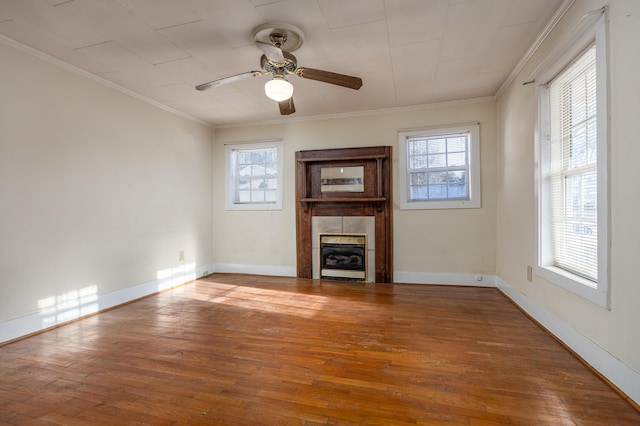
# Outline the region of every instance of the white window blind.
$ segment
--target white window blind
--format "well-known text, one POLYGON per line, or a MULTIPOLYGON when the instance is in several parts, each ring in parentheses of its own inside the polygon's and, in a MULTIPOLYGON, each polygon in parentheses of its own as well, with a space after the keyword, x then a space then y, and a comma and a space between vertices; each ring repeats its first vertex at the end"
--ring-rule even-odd
POLYGON ((603 307, 609 308, 608 201, 608 52, 608 31, 607 8, 602 8, 588 15, 581 31, 576 32, 553 51, 546 64, 534 78, 541 83, 537 88, 538 100, 538 130, 536 137, 537 176, 536 181, 536 257, 534 274, 603 307))
POLYGON ((554 265, 594 282, 594 288, 598 280, 598 207, 597 203, 598 189, 597 148, 598 144, 596 94, 596 46, 593 45, 556 78, 549 83, 549 156, 548 179, 551 210, 550 223, 554 265))

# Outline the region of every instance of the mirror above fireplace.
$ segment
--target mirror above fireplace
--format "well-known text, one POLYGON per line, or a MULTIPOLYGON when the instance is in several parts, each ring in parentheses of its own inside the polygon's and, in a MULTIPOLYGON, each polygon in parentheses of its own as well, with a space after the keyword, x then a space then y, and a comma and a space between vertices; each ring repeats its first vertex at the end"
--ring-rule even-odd
POLYGON ((320 169, 321 175, 321 192, 364 192, 364 166, 342 166, 340 167, 323 167, 320 169))

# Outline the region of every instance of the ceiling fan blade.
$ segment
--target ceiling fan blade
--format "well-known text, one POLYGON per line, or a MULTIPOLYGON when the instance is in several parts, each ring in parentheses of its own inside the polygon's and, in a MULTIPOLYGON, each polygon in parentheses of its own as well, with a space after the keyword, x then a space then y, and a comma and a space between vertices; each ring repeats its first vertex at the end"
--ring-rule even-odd
POLYGON ((262 50, 267 58, 271 61, 277 64, 285 64, 285 59, 282 50, 278 47, 271 44, 266 43, 258 41, 255 41, 256 45, 262 50))
POLYGON ((308 68, 301 68, 296 69, 295 73, 300 77, 337 85, 357 90, 362 86, 362 79, 356 77, 320 70, 308 68))
POLYGON ((295 108, 293 100, 293 98, 292 97, 287 100, 279 102, 278 102, 281 115, 289 115, 295 112, 295 108))
POLYGON ((250 71, 244 73, 231 76, 216 80, 196 86, 196 90, 201 91, 207 90, 207 89, 229 83, 232 83, 241 80, 245 78, 256 76, 264 74, 264 71, 250 71))

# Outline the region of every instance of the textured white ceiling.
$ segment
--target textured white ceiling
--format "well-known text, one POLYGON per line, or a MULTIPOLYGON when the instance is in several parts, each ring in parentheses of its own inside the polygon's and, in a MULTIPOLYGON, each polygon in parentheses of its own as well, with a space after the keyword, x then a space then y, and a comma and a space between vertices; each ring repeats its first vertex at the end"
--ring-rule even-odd
POLYGON ((564 0, 0 0, 0 34, 152 100, 214 125, 224 125, 394 108, 494 95, 561 5, 564 0), (194 90, 197 84, 260 68, 259 59, 262 53, 252 42, 252 29, 267 22, 285 22, 301 28, 304 33, 304 44, 295 54, 299 65, 363 78, 363 87, 357 91, 293 76, 288 77, 294 86, 296 113, 286 118, 281 117, 276 103, 265 97, 263 87, 269 76, 254 77, 201 92, 194 90))

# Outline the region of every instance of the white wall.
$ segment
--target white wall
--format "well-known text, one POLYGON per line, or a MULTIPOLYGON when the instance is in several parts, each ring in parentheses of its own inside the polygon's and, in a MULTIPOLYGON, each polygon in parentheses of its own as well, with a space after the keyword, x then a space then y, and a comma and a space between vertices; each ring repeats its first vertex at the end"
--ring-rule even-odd
POLYGON ((584 345, 581 355, 594 365, 600 363, 598 353, 612 358, 595 367, 615 381, 633 398, 640 401, 640 310, 638 306, 640 291, 637 268, 640 251, 640 223, 637 218, 640 207, 640 192, 638 188, 638 160, 640 152, 636 128, 640 112, 640 81, 637 76, 640 65, 640 2, 633 0, 610 1, 610 131, 610 270, 611 310, 601 308, 534 275, 532 284, 526 280, 526 266, 534 263, 534 131, 536 112, 535 84, 522 85, 541 61, 568 36, 571 30, 585 13, 603 7, 607 1, 581 0, 576 2, 498 102, 498 180, 497 274, 514 292, 514 296, 532 302, 543 317, 557 319, 566 333, 575 337, 576 346, 584 345))
POLYGON ((260 271, 265 269, 256 266, 275 266, 274 273, 295 274, 295 202, 294 153, 300 150, 387 145, 393 146, 393 193, 398 194, 398 130, 460 123, 479 122, 481 127, 482 187, 482 209, 399 211, 398 200, 394 198, 394 271, 418 277, 422 274, 482 274, 493 275, 495 271, 495 248, 496 122, 496 103, 491 100, 474 102, 443 104, 426 108, 350 117, 295 121, 291 123, 216 129, 215 160, 214 174, 216 198, 214 205, 215 219, 215 261, 220 268, 225 269, 232 265, 242 265, 244 271, 260 271), (281 137, 284 141, 284 188, 283 207, 282 211, 241 212, 224 210, 224 144, 246 141, 257 141, 281 137))
MULTIPOLYGON (((50 314, 41 325, 50 325, 100 306, 100 297, 123 291, 144 283, 163 283, 178 271, 197 270, 212 263, 212 162, 213 130, 155 107, 0 41, 0 199, 0 326, 4 325, 7 333, 0 327, 0 340, 13 337, 14 329, 23 323, 10 322, 21 317, 34 319, 46 309, 50 314), (184 261, 179 261, 179 250, 184 250, 184 261)), ((126 301, 127 295, 119 294, 118 301, 126 301)))

